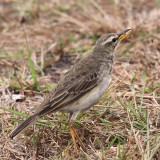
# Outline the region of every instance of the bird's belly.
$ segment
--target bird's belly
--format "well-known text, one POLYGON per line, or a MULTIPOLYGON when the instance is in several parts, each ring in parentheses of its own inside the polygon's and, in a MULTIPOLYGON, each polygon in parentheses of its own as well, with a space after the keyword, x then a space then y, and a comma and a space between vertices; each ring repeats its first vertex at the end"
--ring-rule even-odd
POLYGON ((88 109, 99 101, 99 99, 103 96, 107 89, 110 82, 110 76, 106 76, 108 77, 104 78, 102 82, 96 87, 81 97, 81 98, 74 102, 62 107, 60 111, 65 112, 73 112, 86 110, 88 109))

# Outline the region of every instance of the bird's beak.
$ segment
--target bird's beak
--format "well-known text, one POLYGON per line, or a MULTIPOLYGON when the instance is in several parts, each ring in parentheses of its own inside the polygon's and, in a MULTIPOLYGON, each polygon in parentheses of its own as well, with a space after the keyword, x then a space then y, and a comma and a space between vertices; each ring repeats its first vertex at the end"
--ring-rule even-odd
POLYGON ((132 33, 128 31, 132 30, 131 29, 127 29, 123 31, 118 34, 119 38, 118 37, 118 42, 120 42, 128 37, 130 37, 128 36, 132 33))

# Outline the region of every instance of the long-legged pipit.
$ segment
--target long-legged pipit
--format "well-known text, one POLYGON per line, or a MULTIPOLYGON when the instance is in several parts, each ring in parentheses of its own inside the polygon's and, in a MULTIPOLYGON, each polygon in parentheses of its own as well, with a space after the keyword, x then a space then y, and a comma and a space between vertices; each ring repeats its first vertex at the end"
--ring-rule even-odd
POLYGON ((76 136, 81 146, 84 147, 84 146, 77 133, 73 127, 72 124, 75 119, 80 112, 88 109, 95 104, 96 104, 106 91, 108 86, 110 82, 112 70, 113 70, 114 60, 115 51, 119 43, 124 39, 128 37, 130 33, 129 30, 131 29, 128 29, 118 34, 114 33, 110 34, 106 34, 98 39, 94 48, 92 54, 83 59, 73 66, 71 68, 64 76, 53 90, 49 94, 45 99, 40 105, 38 110, 34 114, 28 118, 21 124, 12 132, 10 137, 13 138, 18 134, 23 131, 41 117, 48 113, 57 111, 66 112, 70 114, 69 121, 69 126, 74 145, 76 153, 78 153, 75 137, 76 136))

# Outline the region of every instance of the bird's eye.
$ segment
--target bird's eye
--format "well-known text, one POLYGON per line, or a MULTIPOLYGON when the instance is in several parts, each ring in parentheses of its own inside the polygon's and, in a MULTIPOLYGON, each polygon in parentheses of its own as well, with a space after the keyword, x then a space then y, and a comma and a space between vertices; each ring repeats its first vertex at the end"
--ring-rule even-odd
POLYGON ((116 42, 117 40, 118 39, 114 38, 113 37, 112 42, 116 42))

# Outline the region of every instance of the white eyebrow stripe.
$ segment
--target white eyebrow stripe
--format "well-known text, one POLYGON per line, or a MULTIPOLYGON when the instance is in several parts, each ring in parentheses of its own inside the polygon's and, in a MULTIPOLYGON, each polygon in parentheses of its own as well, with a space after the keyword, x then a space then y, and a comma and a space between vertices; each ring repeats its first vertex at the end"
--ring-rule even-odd
POLYGON ((102 45, 106 45, 105 44, 110 42, 114 39, 112 38, 117 38, 117 36, 111 36, 111 37, 102 43, 102 45))

